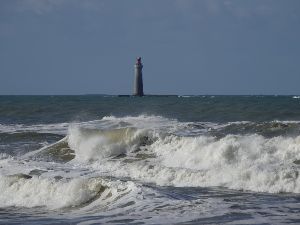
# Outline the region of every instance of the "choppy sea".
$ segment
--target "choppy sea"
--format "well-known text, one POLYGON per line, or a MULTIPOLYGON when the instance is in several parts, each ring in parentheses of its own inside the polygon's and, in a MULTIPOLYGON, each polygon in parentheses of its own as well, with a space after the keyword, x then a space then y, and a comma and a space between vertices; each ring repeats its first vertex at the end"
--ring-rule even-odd
POLYGON ((0 96, 0 224, 178 224, 300 224, 300 96, 163 96, 123 97, 104 95, 84 95, 82 96, 0 96))

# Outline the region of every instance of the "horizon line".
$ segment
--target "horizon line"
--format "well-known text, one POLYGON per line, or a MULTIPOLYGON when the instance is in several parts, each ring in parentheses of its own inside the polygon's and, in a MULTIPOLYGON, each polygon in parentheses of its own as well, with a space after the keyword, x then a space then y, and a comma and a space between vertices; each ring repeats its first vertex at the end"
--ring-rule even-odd
MULTIPOLYGON (((300 96, 300 94, 146 94, 141 97, 153 96, 151 97, 160 96, 178 96, 176 97, 185 96, 195 96, 193 97, 202 96, 300 96)), ((0 96, 115 96, 117 97, 128 96, 137 97, 131 94, 0 94, 0 96)))

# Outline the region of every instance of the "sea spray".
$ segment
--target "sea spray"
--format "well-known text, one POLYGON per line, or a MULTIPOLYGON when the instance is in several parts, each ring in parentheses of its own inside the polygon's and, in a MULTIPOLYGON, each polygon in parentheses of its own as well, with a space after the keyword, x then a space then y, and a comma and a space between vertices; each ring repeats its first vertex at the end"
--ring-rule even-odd
POLYGON ((295 163, 300 157, 300 136, 294 137, 283 137, 265 138, 259 135, 248 135, 244 136, 236 135, 227 135, 226 137, 219 139, 207 136, 191 137, 181 137, 174 135, 170 135, 163 138, 159 138, 153 143, 147 146, 145 152, 150 155, 155 154, 154 158, 147 158, 142 161, 127 161, 109 162, 99 164, 96 162, 93 164, 94 168, 108 171, 116 176, 127 177, 161 185, 170 185, 184 187, 201 187, 218 186, 241 190, 275 193, 284 192, 300 193, 299 165, 295 163))
POLYGON ((256 191, 273 192, 291 192, 300 193, 299 165, 294 164, 295 160, 300 158, 300 136, 294 138, 290 137, 283 137, 265 138, 259 135, 248 135, 244 136, 228 135, 226 137, 219 139, 204 136, 196 137, 182 137, 170 136, 163 140, 155 142, 150 148, 155 151, 162 166, 169 168, 179 169, 179 175, 185 169, 188 177, 192 175, 195 178, 185 183, 180 180, 180 185, 195 186, 222 186, 236 189, 256 191))
MULTIPOLYGON (((57 153, 59 149, 67 149, 65 145, 73 151, 67 158, 73 163, 91 166, 95 169, 120 178, 127 177, 145 182, 149 182, 161 185, 168 185, 184 187, 208 187, 217 186, 240 190, 275 193, 284 192, 300 193, 299 176, 300 142, 300 136, 283 136, 267 137, 256 134, 234 135, 230 134, 213 136, 208 133, 203 136, 202 131, 196 135, 185 134, 180 131, 185 128, 199 130, 199 126, 210 126, 217 132, 223 132, 227 126, 237 125, 249 127, 250 122, 237 122, 222 126, 206 123, 182 123, 171 119, 172 126, 167 126, 168 119, 154 116, 149 117, 142 116, 138 117, 127 117, 123 118, 109 117, 103 118, 105 126, 100 130, 98 122, 94 128, 86 125, 70 124, 67 137, 58 142, 43 149, 38 153, 51 154, 54 147, 57 158, 61 156, 57 153), (124 125, 124 128, 119 128, 116 124, 124 125), (146 130, 147 122, 150 126, 146 130), (144 126, 141 124, 145 121, 144 126)), ((276 122, 276 124, 298 124, 298 122, 276 122)), ((284 129, 287 125, 275 126, 284 129)), ((265 129, 270 129, 268 124, 265 129)))
POLYGON ((70 148, 75 151, 75 158, 76 160, 88 162, 88 161, 99 160, 124 154, 138 150, 140 146, 148 139, 149 132, 143 129, 125 128, 110 130, 106 130, 87 129, 72 125, 69 129, 68 139, 68 143, 70 148))
POLYGON ((62 180, 57 180, 54 178, 44 178, 34 177, 27 179, 17 176, 8 176, 6 177, 1 177, 0 182, 0 189, 2 194, 0 196, 0 203, 1 207, 15 206, 22 207, 28 207, 45 206, 51 209, 75 206, 85 203, 99 194, 104 187, 102 185, 100 180, 94 179, 83 179, 81 178, 69 180, 64 179, 62 180))

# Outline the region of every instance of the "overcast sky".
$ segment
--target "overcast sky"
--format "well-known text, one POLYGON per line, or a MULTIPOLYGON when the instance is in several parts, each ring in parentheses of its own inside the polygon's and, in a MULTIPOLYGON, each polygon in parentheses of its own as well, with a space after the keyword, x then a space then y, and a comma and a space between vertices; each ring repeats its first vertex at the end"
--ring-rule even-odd
POLYGON ((300 0, 295 0, 0 0, 0 94, 131 94, 133 87, 134 66, 136 56, 141 56, 144 66, 144 93, 149 94, 300 94, 300 0))

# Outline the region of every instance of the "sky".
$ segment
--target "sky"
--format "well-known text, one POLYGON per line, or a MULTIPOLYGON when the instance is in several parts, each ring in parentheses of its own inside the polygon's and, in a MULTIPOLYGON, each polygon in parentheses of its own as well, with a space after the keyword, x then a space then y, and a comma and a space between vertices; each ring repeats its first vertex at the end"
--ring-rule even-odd
POLYGON ((141 55, 143 63, 144 94, 239 95, 249 95, 268 94, 275 95, 300 94, 300 0, 294 0, 0 0, 0 95, 49 95, 64 94, 68 95, 79 94, 132 94, 135 58, 141 55))

